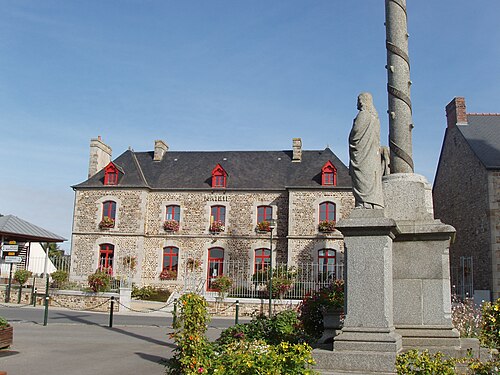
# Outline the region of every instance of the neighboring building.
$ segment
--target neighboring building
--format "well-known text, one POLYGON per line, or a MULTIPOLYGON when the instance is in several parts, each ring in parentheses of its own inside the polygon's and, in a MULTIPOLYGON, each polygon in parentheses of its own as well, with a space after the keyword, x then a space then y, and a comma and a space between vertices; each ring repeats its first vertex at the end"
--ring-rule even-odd
POLYGON ((452 270, 452 278, 457 294, 473 296, 481 299, 500 298, 500 118, 500 114, 482 113, 466 113, 465 98, 457 97, 446 106, 447 126, 433 188, 435 211, 436 217, 456 228, 456 238, 450 249, 450 258, 452 270))
POLYGON ((71 278, 76 281, 83 281, 98 268, 106 268, 116 276, 126 275, 138 284, 165 285, 173 286, 182 284, 187 270, 196 270, 209 290, 211 278, 225 273, 224 264, 228 261, 241 261, 244 265, 241 273, 249 276, 268 267, 270 260, 270 234, 265 227, 271 219, 276 221, 276 228, 273 232, 273 264, 282 262, 292 266, 305 262, 318 263, 321 270, 332 270, 331 266, 341 261, 344 248, 340 231, 324 232, 319 229, 319 222, 336 221, 346 216, 355 206, 348 169, 329 148, 313 151, 303 150, 300 138, 293 139, 293 149, 289 151, 247 151, 187 152, 169 151, 164 141, 155 141, 154 151, 146 152, 126 151, 111 162, 111 149, 99 139, 92 139, 88 180, 75 186, 75 203, 71 253, 72 259, 71 278), (163 271, 170 280, 161 281, 158 275, 163 271), (127 271, 132 259, 135 267, 127 271))

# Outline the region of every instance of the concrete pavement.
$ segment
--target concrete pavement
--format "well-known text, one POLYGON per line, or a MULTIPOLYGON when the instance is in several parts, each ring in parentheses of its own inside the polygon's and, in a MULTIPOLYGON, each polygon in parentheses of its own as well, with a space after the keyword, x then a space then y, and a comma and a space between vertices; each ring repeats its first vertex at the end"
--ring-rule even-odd
MULTIPOLYGON (((58 319, 50 320, 48 326, 43 326, 41 322, 36 322, 19 319, 10 319, 14 328, 14 344, 7 350, 0 350, 0 371, 6 371, 8 375, 85 375, 91 374, 110 375, 164 374, 165 369, 164 364, 165 360, 170 357, 175 346, 169 335, 173 331, 164 319, 165 325, 126 325, 114 324, 112 328, 91 322, 91 317, 87 316, 83 319, 59 320, 61 323, 53 323, 58 319)), ((220 319, 214 318, 206 334, 212 340, 218 337, 223 328, 220 319)), ((68 315, 66 310, 52 310, 53 317, 68 315)))

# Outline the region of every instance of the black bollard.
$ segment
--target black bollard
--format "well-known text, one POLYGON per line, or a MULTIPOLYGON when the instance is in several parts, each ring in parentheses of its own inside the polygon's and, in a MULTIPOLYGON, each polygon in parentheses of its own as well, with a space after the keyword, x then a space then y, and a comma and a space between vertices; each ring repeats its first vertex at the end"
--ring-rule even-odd
POLYGON ((109 322, 109 326, 111 329, 113 325, 113 321, 114 305, 114 296, 111 296, 110 302, 111 301, 109 322))
POLYGON ((237 325, 239 321, 239 300, 236 300, 235 315, 235 325, 237 325))

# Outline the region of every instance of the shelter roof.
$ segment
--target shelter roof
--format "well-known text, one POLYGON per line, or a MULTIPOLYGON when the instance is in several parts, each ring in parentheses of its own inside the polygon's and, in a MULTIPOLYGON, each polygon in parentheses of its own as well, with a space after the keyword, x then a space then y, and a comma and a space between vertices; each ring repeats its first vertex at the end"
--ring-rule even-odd
POLYGON ((36 225, 30 223, 13 215, 0 216, 0 235, 12 240, 31 242, 61 242, 66 241, 66 239, 36 225))

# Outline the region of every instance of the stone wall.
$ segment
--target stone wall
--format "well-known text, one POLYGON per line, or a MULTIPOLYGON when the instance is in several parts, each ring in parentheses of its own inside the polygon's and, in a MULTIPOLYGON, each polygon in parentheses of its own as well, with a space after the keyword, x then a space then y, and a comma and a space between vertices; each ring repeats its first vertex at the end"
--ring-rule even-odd
POLYGON ((500 298, 500 203, 500 172, 496 171, 490 171, 488 176, 489 204, 489 211, 491 243, 491 251, 493 275, 492 280, 493 296, 493 300, 500 298))
POLYGON ((249 263, 248 272, 252 272, 255 248, 269 248, 270 233, 257 233, 257 206, 268 205, 273 208, 273 217, 278 223, 273 235, 274 262, 317 261, 317 250, 321 248, 332 248, 343 252, 343 243, 340 231, 327 235, 318 232, 319 203, 332 200, 337 206, 337 220, 348 215, 354 206, 354 200, 351 192, 322 189, 272 192, 203 191, 163 192, 137 190, 111 189, 101 190, 82 190, 76 192, 72 254, 71 280, 85 282, 88 275, 98 268, 99 246, 104 243, 114 244, 113 276, 128 277, 137 284, 167 287, 172 290, 179 290, 183 285, 187 258, 192 257, 202 262, 199 272, 205 277, 208 264, 208 250, 213 247, 223 247, 225 260, 243 260, 249 263), (179 271, 177 280, 159 281, 159 275, 162 269, 163 247, 172 246, 179 248, 179 271), (213 234, 209 232, 210 218, 210 208, 213 204, 226 206, 226 227, 224 232, 213 234), (107 200, 117 201, 117 216, 114 229, 99 229, 98 225, 102 216, 102 203, 107 200), (163 228, 167 205, 180 205, 180 228, 178 232, 166 232, 163 228), (121 262, 125 256, 136 257, 137 268, 131 272, 121 262))
POLYGON ((490 208, 488 196, 488 173, 472 151, 457 127, 447 128, 433 190, 435 217, 456 228, 456 237, 450 248, 450 262, 452 267, 460 267, 460 256, 473 256, 474 289, 485 289, 492 290, 492 264, 490 248, 490 208))

